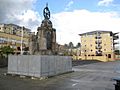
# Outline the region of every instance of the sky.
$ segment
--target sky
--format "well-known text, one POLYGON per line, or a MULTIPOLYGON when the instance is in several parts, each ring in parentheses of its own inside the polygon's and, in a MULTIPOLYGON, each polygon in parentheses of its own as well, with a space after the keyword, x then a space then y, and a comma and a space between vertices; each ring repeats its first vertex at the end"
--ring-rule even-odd
POLYGON ((43 10, 47 3, 50 10, 51 14, 50 20, 52 21, 53 27, 54 28, 56 29, 57 41, 60 44, 68 44, 69 42, 73 42, 75 46, 79 41, 80 43, 80 36, 77 34, 79 34, 91 31, 100 30, 111 31, 116 32, 120 32, 120 0, 0 0, 0 23, 13 23, 22 26, 24 26, 30 29, 34 32, 37 32, 37 27, 39 27, 40 26, 43 19, 44 19, 43 14, 43 10))

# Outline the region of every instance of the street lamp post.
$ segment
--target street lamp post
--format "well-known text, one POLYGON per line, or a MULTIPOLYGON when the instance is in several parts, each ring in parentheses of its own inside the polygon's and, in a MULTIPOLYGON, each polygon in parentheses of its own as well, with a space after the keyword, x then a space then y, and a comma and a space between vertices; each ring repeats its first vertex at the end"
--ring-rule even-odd
POLYGON ((21 30, 21 56, 23 53, 23 45, 22 47, 23 41, 23 35, 24 25, 21 30))

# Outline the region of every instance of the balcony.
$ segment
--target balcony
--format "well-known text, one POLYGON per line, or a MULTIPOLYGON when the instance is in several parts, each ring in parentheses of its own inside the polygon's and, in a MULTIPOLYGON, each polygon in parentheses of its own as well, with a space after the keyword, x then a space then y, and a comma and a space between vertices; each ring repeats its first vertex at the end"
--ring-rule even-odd
POLYGON ((119 39, 119 38, 118 34, 117 36, 113 36, 113 40, 115 40, 119 39))
POLYGON ((94 38, 96 39, 100 39, 103 38, 99 35, 98 35, 94 38))
POLYGON ((97 47, 96 45, 96 49, 102 49, 102 46, 98 45, 97 47))
POLYGON ((101 44, 103 42, 100 40, 95 41, 96 44, 101 44))
POLYGON ((113 45, 119 44, 119 42, 114 42, 113 45))
POLYGON ((101 50, 97 50, 96 52, 96 56, 102 56, 102 51, 101 50))
POLYGON ((113 35, 116 35, 120 33, 118 31, 117 33, 113 33, 113 35))

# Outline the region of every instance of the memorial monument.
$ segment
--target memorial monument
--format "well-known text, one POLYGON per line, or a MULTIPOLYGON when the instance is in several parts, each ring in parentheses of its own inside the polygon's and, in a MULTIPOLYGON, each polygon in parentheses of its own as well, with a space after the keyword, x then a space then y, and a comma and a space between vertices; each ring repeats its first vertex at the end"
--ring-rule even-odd
POLYGON ((48 7, 48 4, 45 5, 47 6, 43 9, 43 13, 44 19, 41 24, 40 27, 37 28, 37 34, 35 35, 31 35, 29 41, 29 46, 30 54, 34 54, 47 55, 51 55, 56 53, 56 29, 53 28, 52 23, 50 20, 50 11, 48 7))
POLYGON ((44 19, 41 24, 40 27, 37 28, 37 34, 35 35, 31 35, 29 41, 29 46, 30 54, 32 55, 9 55, 8 60, 8 74, 17 75, 22 75, 27 76, 40 78, 57 75, 68 72, 71 72, 72 70, 72 62, 71 57, 67 56, 63 56, 53 55, 56 54, 56 45, 57 47, 56 40, 56 31, 52 26, 52 22, 50 20, 50 13, 47 3, 46 6, 43 11, 44 19))

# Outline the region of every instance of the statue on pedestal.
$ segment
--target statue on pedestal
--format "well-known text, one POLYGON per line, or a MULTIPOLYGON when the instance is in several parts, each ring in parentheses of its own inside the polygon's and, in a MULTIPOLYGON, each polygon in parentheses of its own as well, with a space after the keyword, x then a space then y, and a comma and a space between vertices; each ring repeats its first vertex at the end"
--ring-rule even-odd
POLYGON ((30 39, 31 40, 32 40, 32 43, 30 40, 31 44, 29 45, 36 45, 34 46, 30 46, 32 47, 29 47, 33 49, 29 49, 31 50, 31 54, 40 54, 44 55, 49 54, 55 54, 56 50, 56 28, 55 30, 52 26, 52 22, 48 19, 50 19, 50 11, 48 7, 48 4, 45 5, 47 6, 43 9, 43 13, 44 19, 42 22, 40 27, 38 27, 37 31, 37 35, 31 38, 37 39, 36 40, 30 39), (35 48, 37 50, 34 50, 35 48), (34 47, 34 49, 32 48, 34 47), (37 38, 34 38, 35 37, 37 38))

